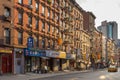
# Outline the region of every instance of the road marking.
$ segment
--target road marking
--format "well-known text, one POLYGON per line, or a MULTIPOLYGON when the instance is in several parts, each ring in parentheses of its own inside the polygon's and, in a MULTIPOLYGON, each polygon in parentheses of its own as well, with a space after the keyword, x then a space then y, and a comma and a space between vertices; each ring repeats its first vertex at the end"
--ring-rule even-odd
POLYGON ((98 78, 100 78, 102 80, 106 79, 106 76, 102 75, 98 78))

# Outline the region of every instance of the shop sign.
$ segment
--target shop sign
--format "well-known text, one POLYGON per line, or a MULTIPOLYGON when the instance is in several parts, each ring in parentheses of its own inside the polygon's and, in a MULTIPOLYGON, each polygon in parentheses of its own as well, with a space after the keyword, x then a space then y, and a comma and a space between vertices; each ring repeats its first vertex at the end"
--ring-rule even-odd
POLYGON ((29 36, 31 37, 28 37, 27 42, 27 46, 28 48, 32 48, 33 46, 33 39, 34 41, 33 37, 29 36))
POLYGON ((39 51, 39 53, 40 53, 42 57, 46 57, 46 52, 44 51, 39 51))
POLYGON ((66 58, 66 53, 62 51, 59 51, 60 55, 59 53, 59 58, 66 58))
POLYGON ((45 57, 46 55, 44 51, 38 50, 34 50, 26 49, 24 50, 25 56, 32 56, 41 57, 45 57))
POLYGON ((12 53, 12 50, 6 50, 2 49, 1 51, 0 49, 0 53, 12 53))

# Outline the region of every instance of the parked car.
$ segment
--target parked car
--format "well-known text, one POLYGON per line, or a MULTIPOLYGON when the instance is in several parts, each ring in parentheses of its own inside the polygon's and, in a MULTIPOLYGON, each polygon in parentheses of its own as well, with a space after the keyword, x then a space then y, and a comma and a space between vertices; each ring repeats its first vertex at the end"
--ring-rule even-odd
POLYGON ((108 72, 117 72, 118 70, 117 66, 115 65, 110 65, 108 68, 108 72))

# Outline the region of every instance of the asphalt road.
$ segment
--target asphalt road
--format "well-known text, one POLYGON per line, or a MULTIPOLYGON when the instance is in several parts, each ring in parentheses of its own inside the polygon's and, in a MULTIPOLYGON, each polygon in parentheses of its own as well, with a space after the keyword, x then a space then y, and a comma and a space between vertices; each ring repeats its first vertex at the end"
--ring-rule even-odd
POLYGON ((120 80, 120 71, 116 72, 107 72, 107 70, 98 70, 96 71, 82 72, 77 73, 73 73, 62 75, 60 75, 49 77, 37 79, 33 79, 36 80, 120 80))

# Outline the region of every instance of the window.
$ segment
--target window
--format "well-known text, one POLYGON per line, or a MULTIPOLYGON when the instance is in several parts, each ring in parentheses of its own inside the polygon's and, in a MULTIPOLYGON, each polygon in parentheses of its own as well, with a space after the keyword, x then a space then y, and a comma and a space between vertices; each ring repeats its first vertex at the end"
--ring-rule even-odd
POLYGON ((48 22, 48 32, 50 32, 50 24, 48 22))
POLYGON ((50 50, 50 40, 48 40, 48 47, 50 50))
POLYGON ((57 23, 59 20, 59 15, 57 14, 56 19, 57 23))
POLYGON ((52 25, 52 33, 54 33, 54 27, 52 25))
POLYGON ((45 22, 42 22, 42 30, 46 29, 45 28, 45 22))
POLYGON ((30 16, 28 16, 28 23, 29 27, 32 27, 32 17, 30 16))
POLYGON ((55 14, 53 10, 52 12, 52 19, 56 18, 55 17, 55 14))
POLYGON ((55 41, 53 41, 52 43, 52 47, 54 50, 55 46, 55 41))
POLYGON ((48 7, 48 17, 50 17, 50 9, 48 7))
POLYGON ((45 39, 42 39, 42 48, 45 48, 45 39))
POLYGON ((36 28, 38 31, 39 27, 39 21, 40 20, 36 19, 36 28))
POLYGON ((32 5, 32 0, 28 0, 28 4, 31 5, 32 5))
POLYGON ((56 0, 56 5, 58 8, 59 2, 59 0, 56 0))
POLYGON ((42 14, 45 14, 45 6, 42 6, 42 14))
POLYGON ((54 0, 52 0, 52 4, 54 4, 54 0))
POLYGON ((22 32, 18 32, 18 44, 23 44, 23 33, 22 32))
POLYGON ((10 8, 6 7, 5 8, 4 16, 6 17, 10 17, 11 13, 10 8))
POLYGON ((4 31, 5 42, 6 44, 10 44, 10 30, 7 28, 5 28, 4 31))
POLYGON ((56 28, 56 32, 58 35, 59 31, 58 28, 56 28))
POLYGON ((35 43, 36 47, 39 47, 39 37, 37 35, 35 38, 35 43))
POLYGON ((18 0, 19 5, 20 4, 23 4, 23 0, 18 0))
POLYGON ((23 24, 23 13, 19 12, 18 15, 18 22, 19 24, 23 24))
POLYGON ((36 11, 40 10, 39 9, 39 4, 40 3, 36 2, 36 11))

